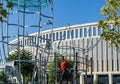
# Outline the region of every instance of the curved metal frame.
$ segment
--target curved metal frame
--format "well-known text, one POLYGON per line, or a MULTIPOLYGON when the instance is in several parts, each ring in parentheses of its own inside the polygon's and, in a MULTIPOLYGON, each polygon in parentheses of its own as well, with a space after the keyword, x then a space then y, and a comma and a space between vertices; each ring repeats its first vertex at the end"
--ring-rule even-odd
MULTIPOLYGON (((19 52, 22 46, 23 50, 25 46, 24 39, 25 41, 25 37, 27 37, 29 38, 31 36, 27 35, 27 36, 25 34, 25 29, 29 27, 31 28, 35 28, 34 27, 38 29, 36 29, 38 33, 39 34, 35 37, 37 38, 37 42, 36 45, 32 45, 36 48, 36 51, 35 60, 39 60, 40 53, 43 53, 44 55, 45 52, 39 52, 40 47, 41 48, 39 44, 39 39, 49 40, 44 38, 40 38, 41 36, 42 31, 42 27, 45 26, 49 25, 51 28, 51 35, 53 31, 53 19, 54 15, 53 10, 53 4, 52 0, 47 0, 47 7, 49 7, 49 14, 47 15, 43 13, 42 12, 41 4, 41 0, 37 0, 38 4, 37 8, 39 9, 35 11, 37 12, 31 11, 27 11, 27 7, 25 6, 23 6, 23 9, 20 4, 20 0, 17 0, 18 4, 17 9, 17 11, 14 11, 13 9, 12 13, 9 9, 8 11, 8 15, 7 18, 3 20, 3 23, 1 23, 1 35, 2 39, 1 39, 0 43, 2 43, 2 47, 4 59, 2 59, 6 62, 7 62, 6 58, 9 53, 9 46, 11 45, 12 47, 12 45, 17 46, 18 51, 19 52), (26 25, 26 20, 25 22, 26 14, 37 14, 39 19, 38 21, 38 25, 26 25), (9 39, 13 38, 14 36, 10 35, 12 36, 9 36, 9 31, 10 33, 9 26, 16 26, 17 28, 17 35, 15 37, 17 38, 17 43, 18 41, 17 45, 16 44, 9 44, 9 39), (15 23, 11 23, 9 20, 10 15, 15 15, 13 14, 17 14, 17 24, 15 23), (20 16, 22 12, 22 14, 23 22, 21 26, 20 22, 20 16), (2 25, 5 23, 6 25, 6 29, 5 33, 6 32, 5 34, 3 30, 4 30, 4 29, 2 25), (49 22, 42 23, 42 18, 48 19, 46 20, 49 22), (23 43, 21 46, 20 41, 20 37, 22 36, 23 43), (21 36, 21 32, 22 30, 22 34, 21 36)), ((19 64, 19 68, 18 70, 20 75, 21 73, 21 69, 20 64, 21 60, 20 57, 20 53, 18 53, 19 60, 18 58, 19 64)), ((36 64, 41 64, 41 61, 37 61, 35 62, 34 62, 37 67, 38 65, 36 64)), ((42 80, 39 76, 38 78, 38 84, 40 84, 42 80)), ((48 60, 50 53, 50 48, 48 52, 49 53, 45 53, 49 55, 47 55, 47 60, 48 60)), ((46 47, 41 49, 43 49, 43 51, 47 50, 46 49, 46 47)), ((3 6, 4 4, 4 2, 6 1, 2 0, 3 6)), ((32 82, 33 82, 35 78, 33 76, 32 82)), ((22 81, 19 81, 19 84, 22 84, 22 81)), ((39 74, 41 70, 38 70, 38 72, 39 74)), ((25 0, 23 0, 24 2, 22 3, 26 3, 25 0)), ((40 75, 38 76, 42 75, 43 73, 37 75, 40 75)), ((35 71, 33 72, 36 72, 36 69, 34 69, 35 71)), ((52 39, 52 36, 51 37, 52 39)), ((52 40, 51 41, 52 43, 52 40)), ((40 69, 40 66, 39 67, 40 69)), ((34 76, 34 73, 33 74, 34 76)))

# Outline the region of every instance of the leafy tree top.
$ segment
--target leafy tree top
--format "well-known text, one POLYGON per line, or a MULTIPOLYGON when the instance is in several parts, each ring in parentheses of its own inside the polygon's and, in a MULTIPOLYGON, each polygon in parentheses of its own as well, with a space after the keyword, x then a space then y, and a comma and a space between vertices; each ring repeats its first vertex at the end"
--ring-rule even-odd
POLYGON ((103 6, 101 13, 101 14, 104 18, 104 20, 100 20, 98 24, 98 27, 103 29, 102 30, 101 38, 109 42, 110 46, 116 46, 114 47, 119 48, 120 44, 120 28, 119 30, 120 26, 120 13, 119 15, 120 7, 120 0, 106 0, 106 4, 107 5, 103 6), (112 28, 111 26, 112 24, 112 28))
MULTIPOLYGON (((17 55, 20 55, 20 59, 23 60, 31 60, 32 62, 32 58, 33 56, 31 52, 26 50, 20 50, 18 54, 18 51, 18 50, 13 53, 14 54, 9 54, 7 59, 11 61, 12 60, 18 60, 19 58, 19 56, 17 55)), ((21 73, 27 75, 33 71, 34 64, 30 62, 22 62, 20 63, 21 67, 21 73)), ((16 66, 18 66, 18 62, 16 62, 16 66)))
MULTIPOLYGON (((0 3, 0 22, 3 22, 3 18, 7 18, 7 14, 8 14, 7 10, 4 8, 3 7, 3 3, 0 3)), ((9 3, 8 1, 6 6, 8 9, 12 9, 14 5, 11 1, 9 3)))

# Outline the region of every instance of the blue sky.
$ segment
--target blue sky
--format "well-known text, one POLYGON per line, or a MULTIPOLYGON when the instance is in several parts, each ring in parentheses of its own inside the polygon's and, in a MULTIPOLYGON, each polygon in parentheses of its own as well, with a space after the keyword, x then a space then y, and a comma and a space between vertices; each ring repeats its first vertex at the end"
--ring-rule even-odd
MULTIPOLYGON (((78 24, 96 22, 102 19, 101 14, 100 16, 101 9, 105 4, 105 0, 73 0, 75 1, 71 0, 53 0, 54 17, 53 26, 55 28, 66 26, 67 24, 74 25, 78 24)), ((26 15, 26 17, 25 24, 28 25, 36 25, 34 24, 38 25, 38 16, 28 15, 26 15)), ((19 19, 15 17, 18 17, 17 14, 15 15, 10 17, 11 23, 16 23, 17 25, 18 20, 19 19)), ((29 33, 29 34, 34 32, 38 32, 35 30, 39 30, 36 28, 36 29, 34 28, 30 28, 32 29, 28 29, 27 33, 29 33)), ((47 8, 43 8, 42 11, 48 15, 46 11, 50 11, 46 9, 48 8, 46 7, 47 8)), ((22 25, 23 23, 22 17, 23 17, 21 13, 20 17, 21 15, 20 21, 22 25)), ((42 30, 46 30, 47 29, 51 27, 43 27, 42 30)), ((11 27, 10 25, 10 29, 13 29, 12 25, 11 27)), ((18 32, 14 32, 14 35, 18 34, 16 33, 18 32)), ((15 27, 14 30, 12 31, 15 31, 15 27)), ((13 32, 10 33, 13 34, 13 32)))
POLYGON ((84 23, 96 22, 100 20, 101 19, 103 18, 100 15, 101 8, 102 8, 104 4, 105 6, 106 1, 105 3, 106 0, 53 0, 54 6, 54 27, 57 27, 64 26, 68 24, 72 25, 84 23))

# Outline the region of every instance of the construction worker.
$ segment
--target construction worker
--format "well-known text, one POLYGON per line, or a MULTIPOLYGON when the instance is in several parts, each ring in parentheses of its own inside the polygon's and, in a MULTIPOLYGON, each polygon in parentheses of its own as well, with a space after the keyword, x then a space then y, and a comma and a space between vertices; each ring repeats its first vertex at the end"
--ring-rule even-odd
POLYGON ((68 61, 64 59, 64 57, 63 55, 60 63, 60 70, 62 71, 60 83, 58 84, 62 84, 63 80, 66 80, 67 82, 67 84, 68 84, 68 75, 69 73, 68 68, 70 68, 70 66, 68 62, 66 62, 68 61))

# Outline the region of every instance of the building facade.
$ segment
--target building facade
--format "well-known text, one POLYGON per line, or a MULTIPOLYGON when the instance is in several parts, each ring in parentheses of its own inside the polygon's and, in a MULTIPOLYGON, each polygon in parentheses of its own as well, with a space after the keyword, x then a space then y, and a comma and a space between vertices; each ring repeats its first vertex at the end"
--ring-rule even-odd
MULTIPOLYGON (((110 48, 108 42, 101 39, 100 36, 102 32, 102 30, 100 27, 98 30, 97 22, 93 22, 95 23, 90 23, 75 25, 69 25, 66 27, 62 27, 53 29, 51 34, 51 30, 42 31, 40 39, 37 39, 37 32, 33 34, 30 34, 29 37, 25 37, 24 42, 25 49, 27 49, 33 52, 35 56, 36 51, 36 47, 33 45, 37 44, 37 40, 39 40, 39 46, 43 48, 45 48, 46 44, 49 39, 52 39, 51 42, 52 51, 50 52, 57 52, 61 54, 66 56, 66 58, 68 58, 73 59, 76 54, 75 54, 77 51, 77 60, 78 64, 77 65, 78 73, 80 77, 80 84, 83 84, 87 82, 87 84, 92 84, 89 82, 93 81, 94 82, 98 82, 98 84, 115 84, 120 83, 120 53, 114 46, 110 48), (92 58, 92 63, 91 63, 90 59, 92 58), (87 57, 87 62, 86 60, 87 57), (44 39, 41 39, 42 38, 44 39)), ((10 53, 14 51, 17 47, 18 46, 11 46, 10 44, 9 51, 10 49, 10 53)), ((9 43, 11 44, 17 44, 17 39, 12 41, 9 43)), ((23 40, 21 37, 20 41, 20 45, 23 45, 23 40)), ((42 52, 40 47, 39 51, 42 52)), ((112 28, 112 25, 110 25, 110 28, 112 28)), ((53 58, 49 58, 50 61, 53 58)))

